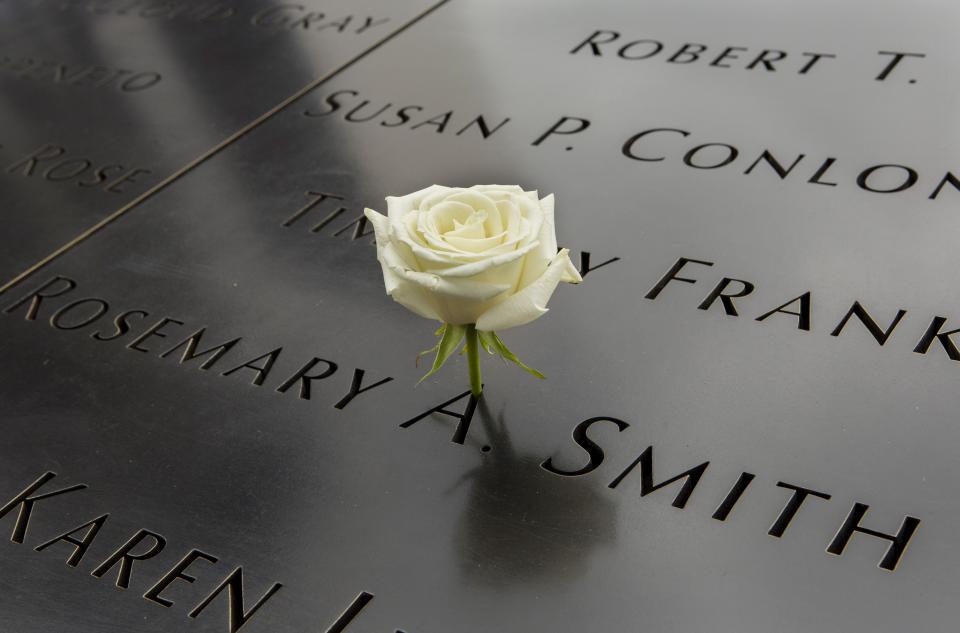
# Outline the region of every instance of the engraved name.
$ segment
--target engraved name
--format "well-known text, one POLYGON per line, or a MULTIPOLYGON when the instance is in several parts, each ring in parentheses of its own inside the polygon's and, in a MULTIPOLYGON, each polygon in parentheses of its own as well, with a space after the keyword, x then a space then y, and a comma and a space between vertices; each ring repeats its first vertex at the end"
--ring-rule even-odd
POLYGON ((117 307, 114 301, 95 296, 81 296, 78 282, 71 278, 56 275, 4 309, 3 314, 21 314, 30 322, 43 317, 52 328, 86 335, 90 339, 136 353, 158 357, 178 366, 214 372, 230 380, 271 391, 277 395, 295 394, 299 401, 326 399, 334 410, 343 410, 356 398, 393 380, 390 376, 372 380, 364 368, 354 368, 349 379, 341 380, 343 374, 339 363, 319 356, 304 357, 299 349, 281 346, 250 352, 244 350, 250 344, 241 336, 229 338, 216 336, 206 325, 188 325, 185 320, 157 314, 154 308, 117 307), (292 355, 296 358, 293 371, 281 369, 292 355), (325 385, 337 384, 318 393, 320 380, 325 385))
POLYGON ((66 63, 59 61, 24 56, 20 57, 2 56, 0 60, 0 72, 18 78, 71 86, 114 90, 125 93, 141 92, 157 85, 163 79, 160 73, 152 71, 140 71, 89 64, 66 63))
MULTIPOLYGON (((687 42, 680 44, 665 42, 661 40, 624 34, 621 30, 597 29, 570 49, 568 54, 626 62, 637 62, 645 60, 679 66, 697 66, 712 69, 736 69, 750 71, 754 74, 785 73, 805 75, 819 72, 837 58, 837 54, 805 51, 801 52, 767 48, 760 49, 741 46, 725 46, 687 42)), ((927 56, 923 53, 902 51, 880 50, 875 52, 877 59, 872 71, 872 80, 882 82, 895 78, 903 79, 901 83, 916 84, 918 80, 913 75, 919 61, 927 56)))
MULTIPOLYGON (((657 478, 654 467, 654 445, 649 445, 606 484, 609 489, 638 490, 641 498, 671 487, 675 492, 671 505, 679 510, 687 508, 693 494, 711 463, 707 460, 670 477, 657 478)), ((895 533, 887 533, 864 525, 864 519, 871 506, 867 504, 856 502, 833 536, 826 541, 826 553, 841 556, 855 535, 870 536, 886 544, 886 549, 878 564, 879 569, 892 572, 896 569, 921 522, 918 518, 906 515, 895 533)), ((632 426, 630 422, 610 416, 599 416, 584 420, 576 425, 572 432, 572 441, 588 460, 584 465, 573 467, 557 465, 577 463, 577 459, 569 457, 568 451, 547 458, 540 463, 540 468, 556 476, 569 479, 588 476, 600 469, 605 460, 605 450, 587 435, 596 424, 616 427, 619 437, 632 426)), ((464 446, 480 399, 466 391, 400 424, 400 428, 408 429, 425 419, 439 420, 450 418, 456 420, 456 428, 450 442, 464 446)), ((832 497, 830 493, 782 481, 776 481, 776 486, 789 491, 789 496, 773 523, 766 531, 767 535, 779 539, 785 535, 793 520, 809 500, 829 501, 832 497)), ((744 497, 749 487, 758 476, 754 473, 743 471, 738 475, 725 495, 717 500, 710 518, 719 522, 725 522, 744 497)), ((486 452, 496 449, 497 445, 481 447, 481 451, 486 452)))
MULTIPOLYGON (((826 192, 836 187, 851 188, 874 195, 919 194, 930 200, 949 199, 949 192, 960 192, 960 179, 948 169, 924 174, 912 166, 885 160, 875 161, 834 156, 830 151, 813 154, 786 149, 771 150, 764 147, 745 147, 735 142, 720 142, 690 129, 668 125, 646 127, 623 136, 617 156, 651 168, 661 163, 680 165, 695 172, 722 170, 726 173, 748 176, 755 180, 772 178, 795 185, 817 186, 826 192)), ((350 123, 461 137, 466 141, 495 141, 507 137, 499 131, 510 128, 514 138, 519 133, 513 117, 472 113, 465 115, 453 109, 445 109, 416 104, 396 104, 391 101, 363 98, 357 90, 336 90, 325 97, 321 104, 303 109, 302 115, 313 119, 338 118, 350 123)), ((575 142, 591 137, 595 121, 586 117, 563 115, 545 127, 538 125, 529 134, 530 146, 573 151, 575 142)), ((597 154, 595 149, 590 160, 596 160, 597 154)))
POLYGON ((431 111, 425 106, 413 104, 407 105, 395 105, 391 102, 376 103, 369 99, 357 99, 360 95, 359 91, 346 89, 336 91, 327 96, 321 108, 311 107, 303 110, 302 114, 307 117, 316 118, 328 116, 344 108, 343 119, 351 123, 360 123, 373 122, 384 128, 407 128, 411 130, 424 129, 439 134, 446 132, 458 137, 471 131, 478 138, 487 139, 510 123, 510 117, 489 118, 482 114, 467 118, 457 117, 454 110, 438 111, 431 111))
POLYGON ((97 15, 114 15, 149 20, 174 20, 207 24, 240 22, 246 26, 263 29, 360 35, 389 23, 391 18, 356 14, 333 13, 312 10, 302 3, 263 3, 258 7, 239 7, 223 2, 195 2, 187 0, 87 0, 76 4, 58 3, 60 10, 78 10, 97 15))
POLYGON ((55 144, 44 144, 35 150, 17 159, 6 167, 4 172, 11 175, 36 179, 55 183, 72 184, 80 188, 97 189, 110 193, 126 193, 142 189, 151 170, 138 167, 128 167, 122 164, 105 161, 71 151, 64 146, 55 144))
MULTIPOLYGON (((148 529, 140 529, 116 544, 112 553, 90 565, 90 574, 96 578, 110 578, 118 589, 128 590, 134 577, 140 585, 144 576, 150 578, 142 595, 144 599, 167 608, 176 607, 175 602, 162 594, 174 583, 196 583, 212 586, 206 595, 193 604, 187 613, 188 618, 198 618, 224 593, 229 633, 237 633, 283 586, 275 582, 250 604, 250 587, 245 585, 243 566, 236 566, 226 575, 208 582, 197 577, 209 576, 211 567, 221 562, 217 556, 195 548, 188 548, 182 558, 167 571, 159 570, 149 562, 167 547, 168 541, 164 536, 148 529)), ((30 522, 37 505, 56 506, 56 499, 64 495, 77 493, 88 488, 86 484, 78 483, 56 488, 52 483, 57 474, 48 470, 0 507, 0 520, 8 515, 15 516, 10 539, 13 544, 24 544, 31 533, 30 522)), ((65 562, 69 567, 78 568, 111 514, 105 513, 74 526, 64 525, 65 531, 56 535, 47 534, 37 539, 34 548, 38 553, 47 550, 69 552, 65 562)))
MULTIPOLYGON (((960 361, 960 351, 953 337, 960 334, 960 327, 948 330, 948 317, 939 315, 923 316, 919 324, 914 318, 910 333, 898 328, 908 313, 907 309, 898 307, 895 314, 889 309, 881 316, 866 303, 854 299, 844 311, 839 311, 823 330, 833 337, 838 337, 849 328, 860 327, 867 331, 880 347, 887 345, 897 329, 914 354, 925 355, 932 350, 941 349, 951 360, 960 361)), ((780 297, 774 302, 779 304, 756 307, 756 302, 748 309, 741 304, 750 302, 757 288, 756 284, 748 280, 722 276, 706 294, 699 293, 699 300, 691 303, 699 310, 735 317, 745 316, 749 320, 759 323, 780 321, 788 323, 799 331, 814 331, 812 315, 813 294, 811 290, 805 290, 787 299, 780 297)), ((646 294, 644 298, 654 301, 669 289, 679 290, 684 284, 693 285, 698 283, 697 275, 706 268, 713 267, 715 263, 706 260, 680 257, 646 294)))
POLYGON ((739 67, 744 69, 771 72, 784 71, 805 75, 821 66, 821 60, 836 58, 836 54, 811 52, 791 52, 775 49, 752 49, 740 46, 721 46, 696 43, 670 44, 657 39, 632 37, 616 30, 598 29, 578 43, 568 53, 572 55, 599 57, 628 61, 653 60, 678 65, 700 64, 715 68, 726 68, 739 67))

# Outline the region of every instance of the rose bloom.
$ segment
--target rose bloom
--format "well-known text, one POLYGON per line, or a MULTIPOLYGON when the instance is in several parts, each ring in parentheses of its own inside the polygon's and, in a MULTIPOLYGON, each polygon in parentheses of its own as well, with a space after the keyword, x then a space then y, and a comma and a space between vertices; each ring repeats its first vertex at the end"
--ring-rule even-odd
POLYGON ((559 282, 578 283, 583 280, 570 260, 568 249, 557 250, 554 220, 554 198, 552 194, 539 200, 536 191, 525 191, 515 185, 478 185, 468 188, 456 188, 435 185, 405 196, 387 198, 387 217, 367 208, 364 213, 375 229, 378 260, 381 264, 387 295, 420 316, 456 325, 473 324, 481 331, 499 331, 531 322, 547 312, 547 303, 559 282))

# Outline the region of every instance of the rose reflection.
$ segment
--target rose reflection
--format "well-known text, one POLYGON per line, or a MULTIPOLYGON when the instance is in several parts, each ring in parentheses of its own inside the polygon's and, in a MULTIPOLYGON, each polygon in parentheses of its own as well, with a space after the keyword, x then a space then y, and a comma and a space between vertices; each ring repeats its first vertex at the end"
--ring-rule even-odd
POLYGON ((601 545, 613 545, 616 540, 617 516, 615 503, 605 495, 605 489, 597 483, 578 478, 561 478, 538 467, 545 456, 519 453, 512 446, 502 410, 494 419, 485 400, 481 399, 476 413, 486 432, 493 449, 485 454, 482 464, 466 474, 451 488, 450 493, 464 485, 469 486, 468 499, 453 536, 461 574, 467 581, 501 587, 509 583, 527 582, 562 583, 573 581, 587 570, 592 550, 601 545))

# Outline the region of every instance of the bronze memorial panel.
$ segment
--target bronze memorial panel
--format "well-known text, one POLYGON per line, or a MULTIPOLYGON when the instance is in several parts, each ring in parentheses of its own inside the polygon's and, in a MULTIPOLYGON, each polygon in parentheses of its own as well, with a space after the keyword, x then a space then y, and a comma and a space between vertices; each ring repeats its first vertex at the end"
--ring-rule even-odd
MULTIPOLYGON (((0 631, 180 631, 268 633, 624 632, 730 633, 895 632, 952 633, 958 627, 960 427, 954 408, 960 367, 960 306, 954 281, 960 231, 955 27, 960 7, 947 3, 710 3, 451 0, 0 294, 0 349, 7 360, 0 396, 5 421, 0 463, 0 631), (463 357, 417 386, 416 353, 432 344, 433 325, 387 298, 364 207, 385 211, 384 198, 436 184, 510 183, 556 195, 558 239, 581 269, 583 284, 558 290, 545 317, 503 337, 546 381, 485 359, 485 392, 472 408, 463 357)), ((186 61, 222 51, 222 42, 198 40, 168 49, 186 61)), ((239 96, 209 94, 203 121, 235 112, 239 96)), ((287 53, 309 66, 308 47, 287 53)), ((156 57, 130 68, 160 68, 156 57)))

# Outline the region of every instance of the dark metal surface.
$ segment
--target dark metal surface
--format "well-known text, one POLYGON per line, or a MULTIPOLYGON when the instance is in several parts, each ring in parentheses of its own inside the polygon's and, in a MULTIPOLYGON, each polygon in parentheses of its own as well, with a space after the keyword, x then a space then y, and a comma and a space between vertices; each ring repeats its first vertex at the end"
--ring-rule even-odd
MULTIPOLYGON (((247 610, 276 582, 282 586, 240 630, 265 632, 626 631, 688 632, 954 631, 956 622, 959 444, 954 392, 960 365, 948 356, 949 340, 920 344, 934 317, 960 318, 952 274, 960 225, 952 185, 929 197, 959 155, 942 123, 953 119, 957 96, 935 74, 956 65, 950 31, 957 10, 932 4, 910 16, 824 6, 786 14, 752 4, 734 10, 652 3, 636 9, 454 1, 0 297, 4 439, 0 462, 0 505, 47 471, 58 473, 40 492, 83 482, 90 488, 38 501, 22 543, 0 542, 0 629, 21 631, 229 631, 226 594, 189 616, 237 565, 243 569, 247 610), (523 359, 549 375, 542 383, 515 369, 485 362, 486 391, 462 445, 451 441, 459 418, 437 413, 401 427, 466 390, 462 358, 417 388, 414 356, 431 343, 432 326, 386 298, 370 235, 356 235, 351 224, 366 205, 383 211, 383 198, 434 184, 514 183, 557 194, 558 241, 595 265, 582 286, 559 288, 547 317, 503 335, 523 359), (767 48, 837 54, 820 72, 763 71, 570 54, 597 29, 620 29, 624 41, 652 38, 676 49, 688 42, 746 47, 745 61, 767 48), (856 532, 840 555, 826 554, 856 503, 870 505, 862 526, 888 534, 921 519, 894 571, 878 569, 890 542, 856 532), (90 574, 140 528, 163 536, 166 549, 134 566, 128 589, 115 589, 117 568, 100 578, 90 574), (878 164, 902 164, 919 173, 916 185, 889 195, 858 187, 858 174, 878 164), (35 552, 45 541, 106 513, 111 514, 75 569, 63 563, 76 547, 62 542, 35 552), (683 164, 685 152, 704 143, 727 143, 739 152, 730 165, 703 170, 683 164), (142 597, 193 547, 218 560, 200 560, 162 593, 170 607, 142 597), (923 52, 925 64, 878 82, 879 49, 923 52), (750 283, 754 292, 734 300, 737 317, 703 300, 724 277, 750 283), (570 433, 592 417, 588 437, 603 449, 604 460, 583 476, 561 477, 542 466, 574 472, 590 460, 570 433), (201 350, 240 337, 222 356, 180 361, 183 350, 165 353, 203 327, 201 350), (906 312, 881 345, 856 316, 839 326, 855 301, 869 311, 883 334, 900 309, 906 312), (538 139, 563 116, 591 121, 584 133, 538 139), (781 179, 766 162, 745 173, 765 148, 797 170, 781 179), (685 499, 682 480, 655 490, 648 488, 709 461, 685 499), (645 298, 681 256, 710 263, 690 263, 653 299, 645 298), (656 457, 652 482, 628 467, 651 446, 656 457), (336 371, 310 383, 309 400, 290 379, 309 363, 311 375, 336 371), (719 512, 744 474, 755 475, 726 516, 719 512), (783 512, 797 487, 812 490, 793 517, 783 512), (621 149, 636 134, 656 127, 686 131, 640 136, 630 158, 621 149), (821 163, 833 156, 830 186, 810 182, 821 163), (344 402, 359 368, 363 386, 394 378, 344 402), (487 138, 470 121, 482 114, 489 128, 511 119, 487 138), (46 298, 31 313, 30 292, 48 282, 46 298), (343 107, 322 117, 336 91, 343 107), (797 313, 809 291, 809 323, 797 313), (412 121, 392 127, 405 105, 412 121), (137 340, 154 323, 158 335, 137 340)), ((691 159, 704 165, 730 151, 713 146, 691 159)), ((865 183, 892 189, 893 169, 865 183)), ((14 532, 16 510, 0 518, 3 535, 14 532)), ((464 399, 445 407, 462 413, 464 399)))
POLYGON ((0 277, 10 278, 211 149, 297 91, 373 46, 431 4, 425 1, 383 2, 311 2, 289 3, 254 0, 231 2, 38 1, 0 2, 0 206, 6 226, 0 250, 0 277))

